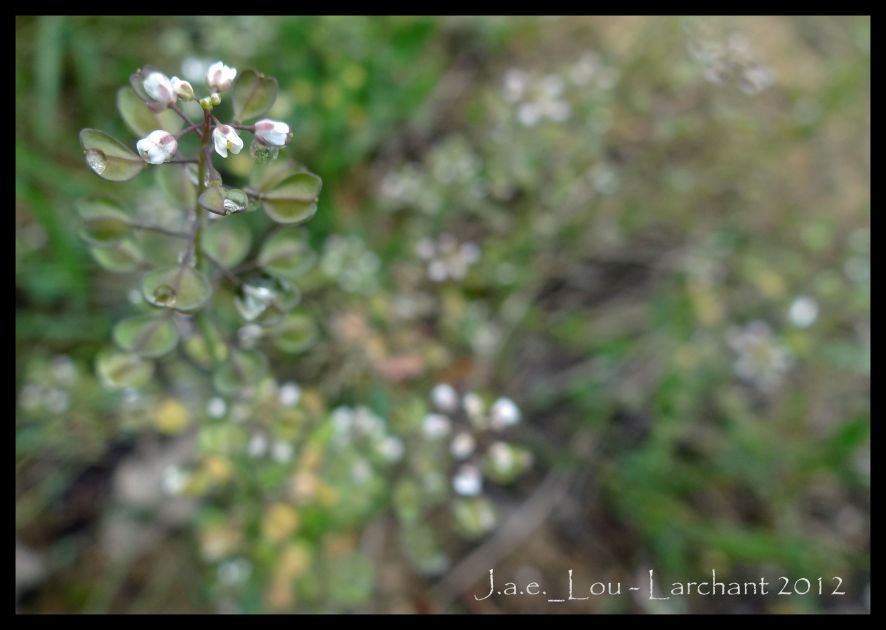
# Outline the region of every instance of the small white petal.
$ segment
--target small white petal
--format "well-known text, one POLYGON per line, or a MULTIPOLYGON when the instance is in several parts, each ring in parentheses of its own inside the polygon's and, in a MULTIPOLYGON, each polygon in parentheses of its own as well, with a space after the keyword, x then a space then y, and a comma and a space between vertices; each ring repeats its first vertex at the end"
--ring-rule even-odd
POLYGON ((482 477, 480 471, 476 466, 469 464, 465 464, 459 468, 453 480, 453 487, 456 492, 463 496, 477 496, 482 490, 482 477))
POLYGON ((221 92, 230 88, 237 73, 237 69, 227 66, 223 62, 219 61, 210 66, 207 72, 207 85, 216 92, 221 92))
POLYGON ((216 152, 223 157, 228 157, 228 150, 232 153, 237 154, 243 149, 243 141, 232 127, 225 125, 217 125, 213 131, 213 141, 216 152))
POLYGON ((500 430, 518 423, 521 418, 521 413, 519 408, 510 398, 499 398, 493 405, 490 414, 493 428, 500 430))
POLYGON ((444 437, 451 431, 451 422, 448 417, 440 414, 428 414, 423 421, 422 431, 426 438, 433 439, 444 437))
POLYGON ((290 129, 288 123, 267 119, 256 122, 255 129, 255 136, 262 141, 272 146, 279 147, 285 146, 289 137, 290 129))
POLYGON ((160 72, 153 72, 147 76, 143 82, 143 86, 146 93, 155 101, 168 104, 174 103, 176 99, 175 93, 170 79, 160 72))
POLYGON ((174 76, 171 80, 171 86, 173 91, 177 97, 186 100, 194 100, 194 91, 192 85, 187 81, 182 80, 174 76))
POLYGON ((472 455, 476 447, 476 442, 472 434, 466 432, 462 432, 457 434, 451 443, 450 450, 453 456, 459 459, 464 459, 472 455))
POLYGON ((177 150, 177 142, 174 136, 163 130, 155 130, 142 139, 137 142, 137 149, 141 157, 147 162, 153 164, 161 164, 171 160, 177 150))
POLYGON ((457 409, 458 403, 458 397, 456 391, 451 385, 445 383, 441 383, 432 388, 431 397, 433 404, 443 411, 452 413, 457 409))

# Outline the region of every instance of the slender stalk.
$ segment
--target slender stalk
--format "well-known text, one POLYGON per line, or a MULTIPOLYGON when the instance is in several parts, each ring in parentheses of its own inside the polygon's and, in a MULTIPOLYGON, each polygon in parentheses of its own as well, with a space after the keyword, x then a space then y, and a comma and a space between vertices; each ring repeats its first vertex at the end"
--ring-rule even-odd
POLYGON ((199 123, 195 124, 176 104, 171 104, 169 107, 180 117, 189 125, 193 127, 193 131, 200 137, 200 132, 198 129, 199 123))
POLYGON ((205 219, 205 214, 199 204, 199 198, 206 188, 205 184, 205 180, 207 169, 207 161, 211 159, 205 149, 209 146, 210 134, 210 115, 208 111, 204 111, 204 115, 203 132, 201 136, 201 149, 198 154, 198 165, 197 200, 194 210, 194 219, 196 223, 195 242, 195 247, 197 268, 201 270, 205 270, 205 263, 202 248, 202 236, 205 219))

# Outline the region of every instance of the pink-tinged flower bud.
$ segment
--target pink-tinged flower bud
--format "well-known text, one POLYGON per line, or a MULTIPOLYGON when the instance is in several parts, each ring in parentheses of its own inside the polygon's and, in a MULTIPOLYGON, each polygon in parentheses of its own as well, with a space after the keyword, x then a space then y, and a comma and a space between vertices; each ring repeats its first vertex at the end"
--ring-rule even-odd
POLYGON ((137 149, 141 157, 147 162, 151 164, 161 164, 171 160, 177 150, 177 140, 173 135, 163 130, 156 130, 137 142, 137 149))
POLYGON ((255 123, 255 137, 266 144, 277 147, 283 147, 291 140, 290 127, 285 122, 275 121, 269 119, 265 119, 255 123))
POLYGON ((195 94, 192 85, 187 81, 182 80, 177 77, 173 76, 171 80, 171 84, 173 91, 178 98, 188 101, 195 99, 195 94))
POLYGON ((160 72, 153 72, 147 76, 143 82, 143 86, 146 93, 155 101, 166 104, 173 104, 177 99, 176 94, 170 79, 160 72))
POLYGON ((207 72, 207 84, 214 92, 221 92, 230 88, 237 73, 236 68, 230 67, 219 61, 210 66, 207 72))
POLYGON ((228 150, 237 155, 244 146, 243 141, 232 127, 225 125, 217 125, 213 131, 213 141, 216 152, 223 157, 228 157, 228 150))

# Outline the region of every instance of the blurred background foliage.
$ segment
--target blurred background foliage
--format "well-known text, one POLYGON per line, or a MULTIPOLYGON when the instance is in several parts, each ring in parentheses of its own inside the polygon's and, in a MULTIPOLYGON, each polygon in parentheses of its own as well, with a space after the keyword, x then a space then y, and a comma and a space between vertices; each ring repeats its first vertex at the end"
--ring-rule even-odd
MULTIPOLYGON (((670 580, 702 579, 714 568, 726 579, 843 577, 846 597, 700 598, 653 602, 628 595, 574 603, 573 611, 868 611, 870 538, 870 18, 622 18, 94 17, 16 18, 16 586, 19 611, 543 611, 556 606, 520 597, 476 602, 488 572, 561 585, 569 568, 592 579, 634 581, 651 567, 670 580), (108 188, 85 167, 76 134, 81 127, 97 127, 135 142, 114 109, 116 91, 144 63, 187 78, 187 63, 218 60, 278 77, 281 92, 271 117, 291 123, 295 139, 288 153, 324 178, 319 212, 304 228, 319 261, 303 287, 303 305, 320 330, 312 346, 298 357, 272 355, 275 377, 299 383, 298 419, 276 407, 293 401, 272 383, 247 404, 282 421, 269 427, 303 476, 310 467, 314 504, 297 508, 261 494, 290 473, 269 466, 250 478, 250 463, 214 445, 239 438, 182 362, 163 363, 162 378, 141 396, 109 394, 97 382, 93 360, 127 310, 132 278, 103 271, 79 239, 73 201, 108 188), (412 478, 451 471, 413 430, 432 406, 427 393, 438 383, 516 400, 524 419, 513 435, 532 454, 532 468, 519 481, 488 489, 488 503, 423 502, 412 478), (332 428, 359 421, 380 429, 378 462, 358 442, 332 440, 326 459, 314 452, 332 428), (169 467, 198 451, 202 487, 223 490, 169 495, 169 467), (386 463, 393 439, 407 449, 399 464, 386 463)), ((124 188, 135 199, 155 181, 143 174, 124 188)), ((233 178, 248 174, 239 160, 221 165, 233 178)))

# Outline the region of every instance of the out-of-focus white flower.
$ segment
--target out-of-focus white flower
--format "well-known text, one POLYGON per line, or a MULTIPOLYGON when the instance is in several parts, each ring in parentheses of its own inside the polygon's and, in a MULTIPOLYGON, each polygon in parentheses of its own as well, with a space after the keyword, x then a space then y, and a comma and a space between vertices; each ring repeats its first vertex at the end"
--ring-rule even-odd
POLYGON ((277 147, 282 147, 286 145, 291 138, 290 129, 287 123, 268 119, 264 119, 255 123, 255 136, 261 141, 269 145, 277 147))
POLYGON ((791 323, 800 328, 804 328, 809 326, 814 323, 817 318, 819 309, 816 301, 812 298, 808 296, 801 296, 794 300, 789 309, 788 316, 791 323))
POLYGON ((237 72, 236 68, 226 66, 223 62, 219 61, 210 66, 207 72, 207 85, 216 92, 221 92, 230 88, 236 76, 237 72))
POLYGON ((171 86, 174 93, 178 98, 185 100, 192 100, 196 97, 192 86, 190 82, 181 79, 177 77, 173 76, 171 80, 171 86))
POLYGON ((210 418, 219 419, 225 415, 227 408, 225 401, 219 397, 212 397, 207 404, 207 414, 210 418))
POLYGON ((490 421, 493 428, 497 430, 501 430, 518 423, 521 418, 521 413, 519 407, 509 398, 502 397, 495 401, 491 409, 490 416, 490 421))
POLYGON ((456 411, 458 404, 458 397, 456 391, 451 385, 444 383, 439 383, 431 390, 431 398, 434 405, 441 410, 450 413, 456 411))
POLYGON ((143 86, 146 93, 154 100, 161 103, 172 104, 178 99, 172 83, 167 76, 159 72, 152 72, 143 80, 143 86))
POLYGON ((451 422, 449 418, 441 414, 429 414, 424 419, 422 427, 423 434, 430 439, 434 439, 444 437, 449 434, 451 427, 451 422))
POLYGON ((292 445, 286 442, 278 441, 274 444, 272 451, 272 456, 274 460, 280 463, 285 463, 291 460, 294 452, 292 445))
POLYGON ((482 490, 482 476, 479 469, 474 464, 464 464, 458 470, 453 479, 453 488, 459 495, 466 496, 477 496, 482 490))
POLYGON ((141 157, 147 162, 151 164, 162 164, 172 159, 177 150, 177 140, 173 135, 163 130, 154 130, 144 138, 137 142, 137 149, 141 157))
POLYGON ((251 572, 251 566, 248 560, 241 558, 235 558, 222 562, 217 569, 219 581, 223 584, 230 586, 240 584, 245 581, 251 572))
POLYGON ((455 458, 464 459, 473 454, 476 446, 476 442, 472 434, 468 432, 461 432, 455 436, 450 446, 450 451, 455 458))
POLYGON ((288 382, 281 386, 279 392, 279 401, 281 405, 288 407, 296 405, 300 398, 301 391, 298 385, 293 382, 288 382))
POLYGON ((496 442, 491 444, 488 450, 488 454, 494 467, 499 470, 508 470, 516 464, 513 450, 509 445, 503 442, 496 442))
POLYGON ((351 477, 354 482, 359 485, 365 484, 371 477, 372 471, 368 463, 365 460, 361 459, 353 463, 351 470, 351 477))
POLYGON ((793 361, 788 350, 779 344, 770 327, 764 321, 754 321, 741 328, 732 328, 727 331, 726 340, 737 356, 734 365, 736 375, 745 380, 751 382, 764 391, 772 391, 780 384, 786 372, 791 368, 793 361))
POLYGON ((232 127, 227 125, 217 125, 213 131, 213 140, 215 149, 218 154, 224 158, 228 157, 228 151, 234 154, 238 154, 242 149, 244 144, 243 141, 232 127))
POLYGON ((177 495, 183 490, 188 480, 188 475, 182 469, 177 466, 168 466, 163 472, 161 484, 164 492, 168 495, 177 495))
POLYGON ((402 457, 404 450, 403 442, 397 438, 389 435, 388 437, 384 438, 379 446, 379 452, 387 461, 392 462, 398 461, 402 457))
POLYGON ((260 457, 264 455, 267 449, 267 439, 261 434, 254 434, 247 445, 247 453, 252 457, 260 457))
POLYGON ((479 418, 484 413, 484 405, 481 397, 474 392, 468 392, 463 397, 462 404, 469 417, 473 419, 479 418))

